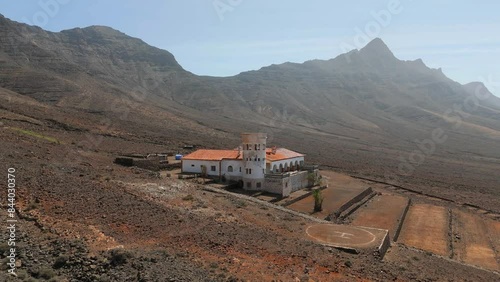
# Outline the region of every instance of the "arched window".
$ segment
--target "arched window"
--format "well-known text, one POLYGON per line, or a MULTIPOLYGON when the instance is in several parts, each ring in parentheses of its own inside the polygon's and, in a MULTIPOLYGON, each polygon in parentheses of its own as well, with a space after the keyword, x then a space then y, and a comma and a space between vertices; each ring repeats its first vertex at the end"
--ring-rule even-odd
POLYGON ((233 166, 230 165, 230 167, 229 165, 227 171, 229 172, 233 172, 233 166))

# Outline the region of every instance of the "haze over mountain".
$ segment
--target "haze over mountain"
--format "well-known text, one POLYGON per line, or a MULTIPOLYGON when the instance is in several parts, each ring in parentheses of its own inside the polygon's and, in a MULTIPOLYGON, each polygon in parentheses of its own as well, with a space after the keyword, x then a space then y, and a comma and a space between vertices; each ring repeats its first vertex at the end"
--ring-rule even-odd
POLYGON ((302 64, 290 63, 274 65, 224 78, 197 76, 182 68, 168 51, 158 49, 109 27, 97 26, 67 30, 55 33, 12 21, 0 16, 0 92, 2 96, 1 110, 45 123, 53 121, 97 135, 139 139, 145 136, 167 146, 183 142, 214 146, 236 146, 240 131, 268 131, 272 143, 292 147, 307 154, 309 160, 371 178, 386 179, 386 175, 398 175, 398 184, 411 186, 428 193, 453 197, 455 188, 469 191, 468 202, 483 201, 489 208, 498 210, 499 205, 497 183, 500 163, 500 99, 491 95, 483 84, 474 82, 462 85, 448 78, 438 69, 428 68, 422 60, 404 61, 397 59, 381 39, 375 39, 366 46, 330 60, 311 60, 302 64), (419 141, 431 138, 434 129, 441 129, 446 136, 445 144, 435 144, 435 151, 420 162, 411 164, 411 153, 419 149, 419 141), (414 168, 408 173, 402 174, 402 163, 408 163, 414 168), (104 126, 107 120, 113 126, 104 126))

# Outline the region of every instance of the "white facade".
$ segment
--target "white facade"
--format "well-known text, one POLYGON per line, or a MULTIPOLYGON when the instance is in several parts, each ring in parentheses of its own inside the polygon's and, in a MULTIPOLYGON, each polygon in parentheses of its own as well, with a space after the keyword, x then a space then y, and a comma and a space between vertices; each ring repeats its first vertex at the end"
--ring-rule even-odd
POLYGON ((266 178, 266 174, 279 174, 292 171, 298 171, 304 164, 304 155, 282 148, 279 149, 275 148, 267 150, 267 135, 264 133, 241 133, 242 141, 241 147, 237 150, 198 150, 182 158, 182 173, 188 173, 201 174, 205 173, 209 176, 235 181, 242 181, 244 190, 265 190, 264 183, 266 178))
POLYGON ((256 164, 251 161, 224 159, 220 161, 216 160, 209 161, 207 160, 182 160, 182 172, 187 173, 191 173, 202 174, 202 165, 207 168, 207 174, 211 176, 224 176, 229 179, 234 177, 241 178, 245 176, 247 168, 252 169, 251 173, 248 171, 250 175, 244 178, 255 179, 263 178, 265 174, 270 174, 298 170, 304 165, 304 157, 297 157, 293 158, 271 162, 267 164, 264 175, 262 175, 263 163, 256 164))
POLYGON ((202 160, 183 160, 182 163, 182 172, 187 173, 191 173, 202 174, 203 172, 203 168, 201 167, 205 166, 206 168, 206 174, 210 176, 220 176, 220 162, 218 161, 202 160))
POLYGON ((229 160, 223 159, 221 162, 221 176, 225 177, 228 180, 240 180, 242 177, 242 173, 246 172, 245 171, 244 164, 242 160, 229 160))
POLYGON ((262 188, 266 171, 266 144, 267 134, 263 133, 242 133, 242 158, 244 170, 242 174, 245 189, 254 190, 262 188))
POLYGON ((298 157, 270 162, 268 167, 267 168, 267 173, 278 173, 297 170, 304 165, 304 157, 302 156, 303 157, 298 157))

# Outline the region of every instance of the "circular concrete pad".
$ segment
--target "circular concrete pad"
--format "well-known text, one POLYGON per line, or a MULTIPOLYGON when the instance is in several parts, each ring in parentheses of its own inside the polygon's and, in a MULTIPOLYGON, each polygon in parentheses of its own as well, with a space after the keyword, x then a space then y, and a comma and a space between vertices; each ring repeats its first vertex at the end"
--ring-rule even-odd
POLYGON ((360 228, 352 226, 339 225, 331 224, 319 224, 307 227, 306 234, 311 238, 318 242, 323 244, 332 246, 351 247, 355 248, 358 247, 367 247, 371 245, 375 242, 376 236, 371 232, 367 230, 360 228))

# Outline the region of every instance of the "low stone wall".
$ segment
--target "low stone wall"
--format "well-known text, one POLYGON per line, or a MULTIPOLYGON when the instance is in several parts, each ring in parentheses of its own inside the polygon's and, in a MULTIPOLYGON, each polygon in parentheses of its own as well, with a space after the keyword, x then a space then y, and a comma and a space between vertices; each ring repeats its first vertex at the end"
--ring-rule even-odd
POLYGON ((177 169, 181 169, 181 163, 171 163, 173 164, 165 163, 167 164, 163 163, 159 163, 160 169, 164 169, 169 171, 177 169))
POLYGON ((327 186, 329 185, 324 185, 326 186, 322 186, 315 188, 311 188, 312 190, 296 198, 286 202, 282 204, 280 204, 281 206, 286 207, 292 204, 308 197, 312 195, 312 191, 315 189, 323 190, 329 187, 327 186))
POLYGON ((346 203, 342 205, 339 209, 329 216, 330 219, 332 220, 338 217, 342 212, 346 210, 350 207, 357 202, 361 201, 364 198, 373 192, 372 188, 370 187, 369 187, 355 197, 350 200, 346 203))
POLYGON ((308 187, 308 176, 309 172, 307 171, 301 171, 296 173, 289 176, 289 183, 291 187, 291 191, 292 193, 301 189, 308 187))
POLYGON ((340 214, 338 218, 339 219, 342 221, 343 220, 352 214, 365 204, 371 199, 378 194, 374 192, 370 194, 363 199, 352 205, 347 209, 340 214))
MULTIPOLYGON (((311 222, 323 224, 332 224, 332 222, 317 218, 313 216, 294 211, 287 208, 270 203, 250 196, 239 194, 231 193, 231 192, 208 186, 204 186, 203 190, 211 192, 223 194, 232 197, 240 199, 249 201, 265 207, 270 208, 284 212, 289 214, 295 216, 301 217, 311 222)), ((387 230, 383 230, 374 228, 369 228, 363 227, 366 229, 370 229, 382 231, 386 231, 384 237, 380 245, 376 248, 375 253, 382 260, 387 251, 390 246, 390 238, 387 230)), ((342 247, 336 247, 334 248, 350 251, 355 251, 357 254, 360 251, 356 248, 342 247)))
POLYGON ((114 163, 125 166, 130 167, 134 166, 145 169, 154 171, 158 171, 164 169, 172 170, 173 169, 180 168, 180 164, 170 164, 166 161, 158 158, 152 158, 148 159, 144 158, 135 158, 123 156, 115 158, 114 163))
MULTIPOLYGON (((223 175, 222 177, 228 182, 237 182, 242 181, 242 177, 241 176, 227 175, 223 175)), ((241 188, 243 188, 242 186, 241 188)))
POLYGON ((412 202, 410 197, 410 199, 408 199, 408 201, 406 206, 400 218, 399 217, 398 225, 395 232, 393 239, 394 243, 395 242, 397 241, 401 231, 402 227, 403 224, 407 214, 412 202))
POLYGON ((275 174, 265 175, 264 186, 262 190, 270 193, 282 195, 280 196, 284 197, 288 197, 291 193, 304 188, 308 187, 308 171, 301 171, 297 172, 292 172, 281 174, 275 174))
POLYGON ((276 176, 266 176, 264 180, 264 185, 262 190, 269 193, 281 195, 283 197, 287 197, 290 193, 290 187, 285 187, 285 180, 286 178, 276 176), (289 188, 287 189, 284 188, 289 188))
POLYGON ((380 260, 382 260, 384 257, 387 251, 390 247, 391 245, 391 241, 390 236, 388 231, 387 231, 386 235, 377 250, 380 260))
POLYGON ((134 166, 136 166, 140 168, 146 169, 154 171, 158 171, 164 169, 166 169, 173 164, 164 163, 160 163, 158 159, 135 159, 134 162, 134 166))
POLYGON ((129 167, 134 166, 134 159, 129 157, 117 157, 116 159, 115 157, 114 163, 124 166, 125 166, 129 167))

